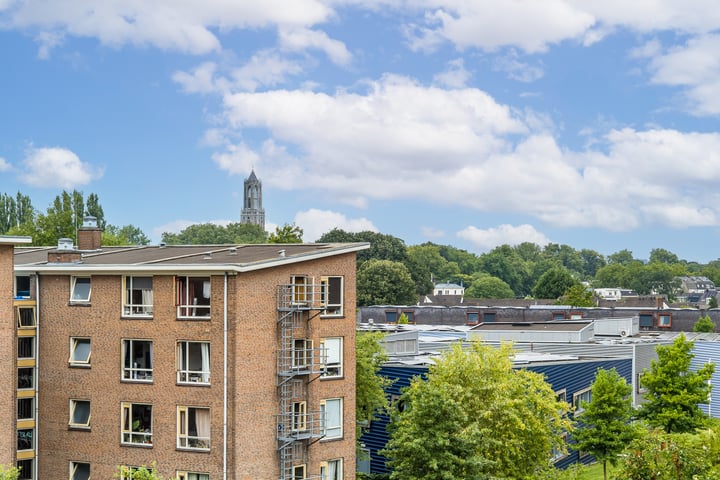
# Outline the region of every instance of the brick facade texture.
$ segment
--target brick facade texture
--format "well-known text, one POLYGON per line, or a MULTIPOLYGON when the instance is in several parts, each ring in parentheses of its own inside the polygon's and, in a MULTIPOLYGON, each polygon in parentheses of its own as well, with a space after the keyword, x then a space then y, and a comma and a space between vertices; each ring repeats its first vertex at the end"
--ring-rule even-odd
POLYGON ((14 247, 10 245, 0 245, 0 376, 2 383, 0 390, 0 432, 6 432, 0 436, 0 464, 15 465, 15 446, 16 436, 7 432, 14 432, 16 423, 15 404, 16 379, 17 375, 16 368, 16 333, 13 304, 14 279, 13 268, 13 255, 14 247))

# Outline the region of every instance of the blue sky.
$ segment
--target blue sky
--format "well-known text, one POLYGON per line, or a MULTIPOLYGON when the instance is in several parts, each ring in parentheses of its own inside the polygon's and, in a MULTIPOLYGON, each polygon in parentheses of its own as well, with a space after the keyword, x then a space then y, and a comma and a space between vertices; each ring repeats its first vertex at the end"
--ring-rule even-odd
POLYGON ((719 258, 720 222, 720 11, 711 0, 572 1, 458 0, 218 0, 190 1, 0 0, 0 192, 28 194, 41 212, 62 189, 98 193, 109 224, 138 226, 157 243, 163 230, 175 232, 193 223, 239 221, 243 180, 253 168, 263 183, 263 203, 269 228, 292 222, 304 229, 306 242, 337 226, 349 231, 372 230, 401 237, 409 245, 430 241, 482 253, 502 243, 561 243, 609 254, 627 248, 638 258, 648 258, 651 248, 665 248, 688 260, 705 262, 719 258))

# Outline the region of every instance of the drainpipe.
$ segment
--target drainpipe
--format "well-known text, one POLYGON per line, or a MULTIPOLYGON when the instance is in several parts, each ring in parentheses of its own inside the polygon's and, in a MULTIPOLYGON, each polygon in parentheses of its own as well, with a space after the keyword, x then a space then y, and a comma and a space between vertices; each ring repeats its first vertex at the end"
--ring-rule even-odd
POLYGON ((33 478, 37 478, 38 462, 38 453, 39 411, 39 378, 40 356, 40 296, 39 273, 35 271, 35 284, 36 282, 35 295, 36 302, 35 309, 35 354, 34 397, 35 423, 34 440, 34 456, 33 463, 34 473, 33 478))
POLYGON ((227 480, 228 425, 228 364, 228 315, 227 311, 228 303, 228 272, 224 273, 224 294, 223 303, 224 307, 223 318, 223 402, 223 480, 227 480))

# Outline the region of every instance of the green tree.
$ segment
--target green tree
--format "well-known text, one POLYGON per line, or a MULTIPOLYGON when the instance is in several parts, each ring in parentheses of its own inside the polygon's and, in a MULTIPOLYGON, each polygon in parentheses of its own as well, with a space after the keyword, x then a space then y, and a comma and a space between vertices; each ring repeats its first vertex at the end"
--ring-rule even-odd
POLYGON ((586 286, 580 283, 576 283, 567 289, 562 296, 557 302, 558 304, 567 305, 578 307, 591 307, 595 305, 592 293, 586 286))
POLYGON ((562 295, 571 287, 579 283, 565 267, 550 269, 541 276, 533 288, 532 293, 535 298, 556 299, 562 295))
POLYGON ((675 264, 680 262, 680 261, 677 255, 665 249, 660 248, 656 248, 651 250, 650 254, 649 263, 654 263, 675 264))
POLYGON ((20 471, 17 467, 7 466, 0 464, 0 480, 19 480, 20 471))
POLYGON ((700 316, 694 325, 693 330, 695 332, 713 332, 715 329, 715 325, 709 315, 700 316))
POLYGON ((387 260, 404 263, 407 259, 406 247, 403 240, 393 236, 370 231, 352 232, 347 232, 341 229, 336 228, 322 235, 316 242, 321 243, 344 242, 368 242, 371 248, 357 253, 357 258, 358 266, 370 259, 387 260))
POLYGON ((708 307, 709 308, 711 309, 718 308, 718 302, 717 297, 713 296, 709 298, 708 307))
POLYGON ((151 467, 141 466, 137 468, 122 466, 118 467, 118 472, 115 476, 133 480, 164 480, 158 473, 154 461, 151 467))
POLYGON ((277 226, 274 232, 269 235, 268 240, 269 243, 302 243, 303 229, 293 223, 294 224, 285 224, 281 227, 277 226))
POLYGON ((602 287, 611 287, 630 288, 631 280, 629 275, 627 266, 619 263, 611 263, 600 268, 596 273, 593 283, 593 287, 597 288, 602 287))
POLYGON ((15 197, 4 193, 0 195, 0 234, 6 234, 11 228, 18 227, 22 224, 28 222, 33 222, 35 217, 35 212, 29 197, 22 194, 18 191, 15 197))
POLYGON ((225 226, 209 223, 190 225, 177 234, 166 232, 162 234, 162 241, 167 244, 172 245, 191 245, 244 244, 252 244, 265 243, 267 240, 267 234, 260 225, 240 223, 231 223, 225 226))
POLYGON ((711 387, 708 383, 715 369, 714 364, 708 363, 696 371, 690 369, 694 355, 692 351, 695 342, 689 341, 682 332, 671 345, 660 345, 656 347, 657 359, 652 361, 650 370, 645 370, 640 378, 641 385, 647 389, 646 400, 639 411, 639 416, 647 421, 651 426, 661 428, 669 433, 692 432, 707 424, 708 417, 697 405, 707 403, 711 387))
POLYGON ((506 344, 498 348, 474 341, 465 351, 459 343, 446 352, 430 367, 426 380, 416 376, 400 398, 407 408, 397 413, 390 425, 390 439, 384 452, 392 468, 391 479, 400 480, 473 479, 528 479, 549 465, 552 447, 563 447, 562 433, 572 428, 567 418, 568 404, 558 398, 542 375, 530 371, 513 369, 511 345, 506 344))
POLYGON ((619 454, 624 451, 628 443, 638 437, 639 433, 638 428, 631 422, 634 412, 632 404, 632 386, 627 384, 626 380, 614 368, 610 370, 599 369, 591 389, 591 402, 582 402, 581 407, 583 411, 576 417, 580 422, 573 436, 577 443, 577 449, 591 454, 599 461, 603 463, 603 478, 607 480, 607 461, 615 466, 619 454))
POLYGON ((146 245, 150 243, 150 240, 139 228, 132 225, 127 225, 122 227, 118 227, 107 223, 102 233, 102 246, 108 246, 131 245, 146 245))
POLYGON ((607 257, 607 263, 612 264, 627 265, 631 263, 635 260, 631 251, 626 249, 619 251, 612 254, 607 257))
POLYGON ((596 274, 598 270, 606 265, 605 257, 601 254, 594 250, 588 249, 583 249, 579 252, 582 259, 582 268, 583 278, 587 280, 593 278, 596 274))
POLYGON ((656 262, 645 265, 634 265, 629 267, 631 280, 628 286, 640 294, 644 294, 657 293, 665 295, 670 299, 674 298, 680 286, 680 282, 677 277, 678 273, 673 268, 673 266, 663 263, 656 262))
POLYGON ((356 417, 361 427, 357 432, 358 438, 375 417, 377 413, 386 410, 388 406, 388 399, 385 393, 385 389, 392 384, 391 380, 382 376, 378 372, 388 357, 380 342, 385 335, 380 332, 358 332, 356 339, 356 417))
POLYGON ((465 291, 465 297, 472 298, 502 299, 513 298, 515 294, 507 283, 496 277, 480 272, 465 291))
POLYGON ((502 280, 507 283, 516 295, 527 295, 531 290, 527 284, 527 280, 529 277, 527 264, 516 250, 508 245, 502 245, 480 256, 480 266, 483 271, 502 280))
POLYGON ((87 215, 95 217, 97 222, 97 226, 102 229, 105 230, 107 226, 107 222, 106 222, 103 209, 99 201, 98 195, 94 193, 89 194, 85 204, 85 209, 87 215))
POLYGON ((378 260, 372 259, 362 264, 357 270, 357 302, 359 306, 378 305, 410 305, 416 303, 415 285, 410 274, 404 264, 387 260, 378 260))

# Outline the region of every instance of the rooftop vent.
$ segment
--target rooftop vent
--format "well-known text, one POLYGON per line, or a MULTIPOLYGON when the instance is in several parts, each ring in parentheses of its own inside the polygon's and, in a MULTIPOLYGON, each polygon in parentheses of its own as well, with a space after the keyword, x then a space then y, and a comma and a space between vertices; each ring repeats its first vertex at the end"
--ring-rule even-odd
POLYGON ((228 250, 228 255, 237 255, 237 248, 233 247, 228 250))
POLYGON ((66 251, 70 251, 74 250, 73 240, 69 238, 62 238, 58 239, 58 245, 57 249, 59 250, 66 251))
POLYGON ((203 260, 210 260, 214 257, 212 257, 212 252, 205 252, 203 255, 203 260))
POLYGON ((286 255, 286 250, 284 249, 282 249, 278 251, 279 256, 281 257, 285 257, 286 255))
POLYGON ((97 227, 97 218, 94 216, 84 216, 83 219, 83 225, 81 226, 88 228, 93 228, 97 227))

